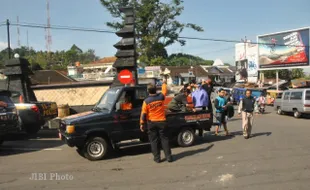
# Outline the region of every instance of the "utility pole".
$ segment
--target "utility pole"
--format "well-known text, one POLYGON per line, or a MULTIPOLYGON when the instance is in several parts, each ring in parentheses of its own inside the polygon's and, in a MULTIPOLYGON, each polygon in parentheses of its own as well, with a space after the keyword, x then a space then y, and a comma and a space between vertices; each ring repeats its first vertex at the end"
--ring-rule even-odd
POLYGON ((20 40, 20 35, 19 22, 19 16, 17 16, 17 39, 18 37, 17 43, 17 45, 20 49, 21 45, 20 40))
POLYGON ((247 37, 245 36, 244 44, 245 58, 246 60, 247 58, 247 37))
POLYGON ((6 21, 7 28, 7 32, 8 46, 8 58, 10 59, 11 58, 11 54, 10 39, 10 23, 8 18, 6 21))

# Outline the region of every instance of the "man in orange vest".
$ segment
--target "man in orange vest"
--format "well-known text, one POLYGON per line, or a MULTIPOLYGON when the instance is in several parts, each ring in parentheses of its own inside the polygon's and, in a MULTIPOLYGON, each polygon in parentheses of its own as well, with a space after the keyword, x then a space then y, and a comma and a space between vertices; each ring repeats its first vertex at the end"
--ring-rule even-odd
POLYGON ((132 103, 130 101, 130 97, 127 93, 125 96, 125 102, 121 104, 121 110, 131 110, 132 108, 132 103))
MULTIPOLYGON (((148 91, 149 95, 144 101, 142 107, 140 122, 140 129, 143 133, 146 124, 148 128, 148 134, 155 163, 160 163, 160 148, 158 147, 159 143, 159 139, 161 140, 161 144, 168 162, 172 162, 173 160, 171 154, 171 150, 168 137, 167 131, 167 127, 165 111, 164 102, 166 93, 156 93, 156 87, 153 85, 148 85, 148 91)), ((165 89, 162 87, 162 92, 165 89)))

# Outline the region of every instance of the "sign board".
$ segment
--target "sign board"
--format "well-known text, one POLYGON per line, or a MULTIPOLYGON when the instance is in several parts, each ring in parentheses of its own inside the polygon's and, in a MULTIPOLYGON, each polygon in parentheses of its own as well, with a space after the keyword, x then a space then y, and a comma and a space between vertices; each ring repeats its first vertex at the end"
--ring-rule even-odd
POLYGON ((138 70, 138 74, 142 75, 145 74, 145 69, 143 68, 139 68, 138 70))
POLYGON ((302 28, 304 29, 299 29, 288 31, 270 34, 258 36, 257 40, 259 45, 258 52, 259 70, 287 69, 309 67, 309 28, 302 28))
POLYGON ((258 51, 258 45, 256 44, 252 44, 248 43, 247 49, 246 53, 248 62, 247 67, 248 78, 249 77, 258 77, 258 63, 257 59, 258 51))
POLYGON ((118 75, 118 80, 123 84, 128 84, 132 82, 133 78, 132 72, 126 69, 122 70, 121 70, 118 75))
POLYGON ((245 60, 246 58, 245 51, 246 53, 246 44, 244 43, 238 43, 236 44, 235 45, 235 59, 236 63, 238 61, 245 60))

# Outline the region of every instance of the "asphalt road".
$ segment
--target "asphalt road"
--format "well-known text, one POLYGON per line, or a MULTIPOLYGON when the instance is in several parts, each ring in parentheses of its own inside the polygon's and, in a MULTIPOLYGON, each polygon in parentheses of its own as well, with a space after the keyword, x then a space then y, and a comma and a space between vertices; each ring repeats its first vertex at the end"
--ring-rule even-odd
POLYGON ((279 116, 272 112, 264 115, 255 117, 255 124, 252 138, 246 141, 241 134, 241 123, 240 118, 235 118, 229 122, 229 129, 235 136, 228 138, 224 136, 217 137, 210 133, 205 134, 205 138, 200 138, 195 146, 188 148, 173 148, 173 153, 176 161, 172 163, 163 162, 159 164, 153 162, 149 149, 149 145, 134 146, 123 149, 112 158, 107 160, 91 162, 78 155, 75 149, 62 144, 57 138, 55 131, 43 131, 39 134, 39 138, 27 138, 23 135, 18 136, 16 141, 5 142, 0 149, 0 189, 73 189, 77 190, 94 189, 212 189, 220 189, 283 190, 310 189, 310 130, 309 119, 295 119, 290 116, 279 116))

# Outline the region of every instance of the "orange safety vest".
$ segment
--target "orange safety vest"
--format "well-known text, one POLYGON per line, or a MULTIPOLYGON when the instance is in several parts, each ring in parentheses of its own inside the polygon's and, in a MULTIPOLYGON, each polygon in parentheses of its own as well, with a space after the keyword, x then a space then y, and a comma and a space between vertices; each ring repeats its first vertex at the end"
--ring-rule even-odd
POLYGON ((19 96, 19 101, 20 103, 24 103, 24 99, 22 95, 19 96))

